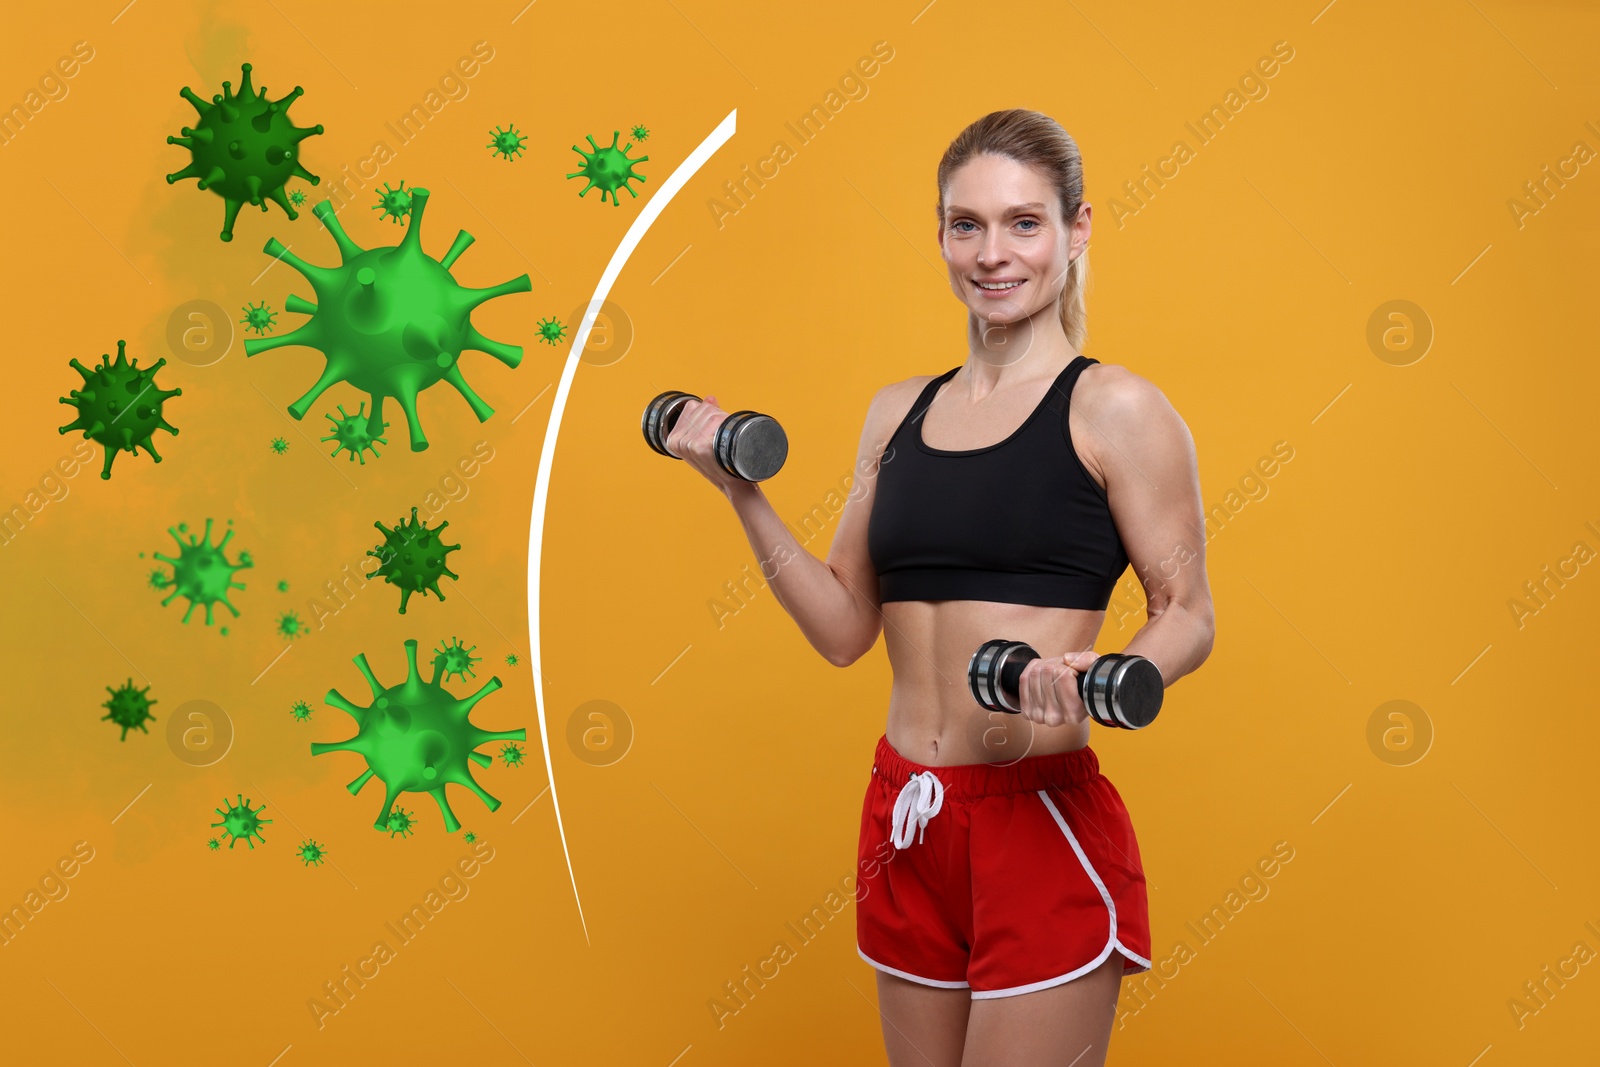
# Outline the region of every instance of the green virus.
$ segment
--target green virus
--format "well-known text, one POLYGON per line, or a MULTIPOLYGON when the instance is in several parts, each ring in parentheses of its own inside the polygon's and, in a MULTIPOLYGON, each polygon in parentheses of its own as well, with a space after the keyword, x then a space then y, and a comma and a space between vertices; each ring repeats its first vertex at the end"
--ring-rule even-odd
POLYGON ((254 566, 247 553, 241 553, 238 564, 229 563, 223 550, 235 531, 229 529, 215 545, 210 542, 213 520, 208 517, 203 539, 193 534, 187 544, 179 534, 188 530, 186 523, 168 531, 179 544, 179 556, 175 558, 155 553, 155 558, 173 566, 173 574, 167 583, 173 590, 162 603, 163 607, 181 594, 190 602, 182 621, 187 623, 196 606, 205 605, 207 626, 213 623, 213 605, 220 602, 237 618, 240 612, 227 600, 229 589, 245 589, 244 583, 232 581, 234 572, 254 566))
POLYGON ((260 828, 273 822, 259 818, 260 811, 264 811, 265 804, 260 808, 252 810, 249 802, 240 795, 238 804, 230 805, 224 798, 223 805, 214 811, 222 817, 222 822, 209 824, 213 827, 222 827, 226 835, 230 836, 229 848, 232 849, 239 839, 245 839, 250 848, 254 849, 253 837, 265 840, 260 828))
POLYGON ((512 161, 515 156, 523 152, 523 144, 526 139, 515 130, 514 124, 510 124, 509 130, 502 131, 497 124, 492 136, 492 140, 485 146, 492 149, 492 154, 502 156, 508 161, 512 161))
POLYGON ((147 698, 149 686, 139 689, 134 688, 131 677, 125 685, 115 688, 105 687, 112 697, 102 705, 110 710, 100 721, 110 720, 122 729, 121 740, 125 741, 129 729, 136 728, 148 734, 145 722, 155 720, 148 710, 156 701, 147 698))
POLYGON ((300 620, 296 612, 288 611, 280 615, 276 624, 276 632, 287 640, 293 640, 306 635, 309 631, 307 625, 300 620))
POLYGON ((302 206, 308 198, 307 194, 301 188, 288 193, 288 200, 296 207, 302 206))
POLYGON ((474 843, 477 839, 477 835, 471 831, 467 831, 463 836, 463 840, 469 844, 474 843))
POLYGON ((294 702, 291 708, 291 715, 294 720, 298 722, 308 721, 311 717, 313 713, 313 709, 309 703, 303 700, 294 702))
POLYGON ((649 132, 648 128, 642 125, 634 125, 631 130, 631 134, 634 139, 642 142, 648 140, 649 136, 649 132))
POLYGON ((381 455, 376 450, 374 442, 387 444, 386 438, 376 435, 371 421, 365 412, 366 401, 361 401, 358 413, 351 414, 344 411, 342 404, 338 405, 339 419, 331 413, 324 413, 332 424, 332 434, 319 440, 336 442, 334 450, 329 455, 336 456, 342 450, 348 451, 350 460, 360 459, 361 465, 365 465, 364 450, 372 450, 376 458, 381 455))
POLYGON ((589 182, 579 193, 580 199, 592 187, 602 188, 601 202, 608 192, 612 196, 614 206, 621 206, 616 192, 619 187, 627 190, 636 199, 638 193, 626 183, 631 180, 647 181, 646 177, 635 173, 632 168, 637 164, 649 160, 647 155, 632 160, 625 153, 634 146, 631 141, 619 150, 616 145, 621 132, 615 130, 612 145, 605 147, 598 146, 591 134, 586 136, 595 152, 588 154, 575 144, 572 148, 584 159, 584 165, 579 171, 565 176, 569 179, 582 176, 589 182))
POLYGON ((551 318, 545 320, 541 320, 537 325, 539 332, 539 340, 548 343, 553 346, 563 339, 565 334, 565 327, 557 319, 551 318))
POLYGON ((245 312, 245 317, 239 321, 258 334, 270 332, 275 328, 275 311, 264 302, 259 306, 247 303, 245 307, 241 309, 245 312))
POLYGON ((505 660, 506 663, 511 666, 517 666, 521 659, 514 653, 506 655, 505 660))
POLYGON ((317 186, 321 179, 305 170, 298 161, 298 144, 306 138, 323 133, 323 126, 296 128, 287 116, 288 109, 304 91, 298 85, 284 98, 268 102, 265 87, 252 91, 250 62, 243 63, 240 91, 233 95, 229 81, 222 82, 223 90, 208 105, 186 86, 179 93, 193 105, 200 116, 196 127, 182 127, 181 137, 167 136, 167 143, 188 147, 193 159, 185 170, 165 176, 168 184, 195 177, 201 190, 210 190, 225 199, 225 219, 220 239, 231 242, 234 222, 245 201, 266 211, 265 198, 277 202, 291 220, 299 217, 285 192, 285 183, 294 175, 317 186))
POLYGON ((403 837, 410 836, 414 831, 416 823, 411 813, 397 807, 391 811, 383 827, 389 831, 391 838, 397 834, 403 837))
POLYGON ((435 665, 443 665, 445 681, 453 675, 459 678, 476 676, 471 666, 480 661, 481 657, 475 657, 470 654, 477 647, 465 648, 460 644, 459 638, 452 638, 451 642, 435 650, 435 665))
POLYGON ((318 844, 311 839, 306 839, 297 847, 296 852, 306 866, 319 865, 323 862, 326 855, 324 847, 318 844))
POLYGON ((363 652, 352 659, 369 685, 373 699, 368 707, 357 706, 331 688, 325 702, 355 718, 359 730, 354 737, 335 743, 312 743, 312 756, 334 751, 353 751, 365 759, 369 767, 346 787, 354 795, 375 775, 385 785, 385 797, 374 828, 394 830, 390 822, 396 800, 402 792, 425 792, 431 794, 442 812, 447 833, 461 828, 447 801, 445 785, 450 782, 471 790, 494 812, 502 802, 488 793, 473 778, 469 761, 488 768, 493 759, 475 750, 491 740, 526 740, 526 729, 494 732, 477 729, 469 717, 477 702, 502 687, 499 678, 493 677, 473 695, 458 699, 439 684, 444 666, 436 661, 431 682, 420 679, 417 661, 418 641, 405 640, 408 674, 403 682, 388 688, 378 683, 363 652))
POLYGON ((410 594, 430 591, 441 600, 445 599, 437 583, 443 575, 457 580, 460 576, 450 570, 445 559, 446 553, 460 549, 460 545, 442 545, 440 534, 450 523, 444 522, 433 528, 428 528, 417 516, 418 508, 413 505, 411 521, 398 521, 394 529, 385 528, 381 521, 375 521, 374 526, 385 535, 385 543, 366 553, 380 559, 380 567, 373 573, 384 576, 386 582, 398 586, 401 592, 400 614, 405 614, 410 594))
POLYGON ((277 437, 272 439, 269 446, 274 453, 278 455, 284 455, 288 449, 289 443, 284 437, 277 437))
POLYGON ((328 199, 312 208, 340 249, 342 262, 337 268, 306 264, 273 237, 263 250, 298 270, 313 287, 316 304, 291 294, 285 301, 286 311, 314 316, 287 334, 244 340, 247 357, 290 344, 321 349, 327 363, 318 381, 287 409, 294 418, 302 419, 312 402, 335 382, 343 381, 371 395, 373 433, 383 433, 382 400, 393 396, 400 404, 408 421, 413 452, 429 447, 416 410, 418 393, 443 380, 461 393, 481 423, 494 412, 467 384, 458 364, 465 348, 485 352, 514 369, 522 359, 522 348, 486 338, 470 324, 471 310, 496 297, 532 289, 527 273, 493 287, 474 289, 459 286, 449 269, 475 239, 463 229, 440 261, 422 251, 420 232, 429 190, 414 187, 409 225, 399 245, 364 249, 346 235, 328 199))
POLYGON ((520 746, 508 741, 501 749, 501 757, 506 766, 519 766, 523 764, 524 754, 520 746))
POLYGON ((137 358, 129 364, 125 355, 125 341, 117 340, 118 354, 114 364, 108 354, 103 354, 102 363, 91 369, 74 358, 68 361, 84 379, 84 388, 70 390, 70 398, 59 398, 60 402, 78 408, 78 419, 58 429, 61 434, 81 429, 84 436, 105 446, 105 460, 101 477, 109 480, 114 456, 123 449, 135 455, 141 446, 159 463, 163 459, 153 448, 153 432, 159 428, 176 435, 179 431, 164 419, 164 402, 182 394, 182 389, 162 390, 153 381, 154 375, 166 362, 165 357, 141 371, 137 358))
POLYGON ((148 580, 148 584, 151 588, 160 589, 164 588, 169 584, 170 579, 166 573, 159 569, 155 569, 150 572, 148 580))
POLYGON ((378 203, 371 208, 383 212, 379 219, 388 218, 397 224, 410 213, 412 206, 412 197, 410 192, 405 189, 405 183, 402 179, 399 189, 390 189, 386 181, 382 190, 378 195, 378 203))
POLYGON ((287 580, 279 580, 277 587, 280 592, 287 592, 290 587, 287 580))
POLYGON ((220 849, 220 842, 215 838, 210 838, 207 842, 208 849, 212 851, 216 851, 220 849))

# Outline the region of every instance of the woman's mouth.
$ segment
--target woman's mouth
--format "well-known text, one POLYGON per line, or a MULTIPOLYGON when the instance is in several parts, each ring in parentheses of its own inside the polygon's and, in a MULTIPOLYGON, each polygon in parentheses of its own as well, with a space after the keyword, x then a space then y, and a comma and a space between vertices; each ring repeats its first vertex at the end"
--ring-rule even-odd
POLYGON ((985 299, 999 299, 1015 293, 1024 284, 1026 280, 1011 280, 1009 281, 985 282, 974 282, 975 286, 985 299))

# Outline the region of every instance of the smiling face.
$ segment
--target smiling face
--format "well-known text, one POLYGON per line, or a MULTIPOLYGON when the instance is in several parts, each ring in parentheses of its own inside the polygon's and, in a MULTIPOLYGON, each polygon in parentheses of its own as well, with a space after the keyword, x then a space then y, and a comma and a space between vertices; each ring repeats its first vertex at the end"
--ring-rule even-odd
POLYGON ((1015 325, 1039 315, 1055 319, 1070 262, 1088 245, 1090 206, 1083 203, 1073 226, 1064 222, 1058 192, 1038 170, 1006 157, 979 154, 954 172, 944 191, 944 218, 939 233, 941 252, 947 264, 952 291, 982 323, 1015 325))

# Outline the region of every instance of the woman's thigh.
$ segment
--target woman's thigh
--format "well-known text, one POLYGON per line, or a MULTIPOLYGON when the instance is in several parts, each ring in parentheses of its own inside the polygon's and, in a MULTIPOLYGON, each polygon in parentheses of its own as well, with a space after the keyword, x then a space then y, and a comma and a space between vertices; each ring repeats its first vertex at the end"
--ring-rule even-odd
POLYGON ((972 1000, 960 1067, 1104 1067, 1125 960, 1120 952, 1113 951, 1102 965, 1076 979, 1043 990, 1006 997, 972 1000))
POLYGON ((879 1007, 886 1050, 890 1067, 961 1067, 970 1011, 973 1003, 969 988, 950 989, 927 986, 876 970, 879 1007))

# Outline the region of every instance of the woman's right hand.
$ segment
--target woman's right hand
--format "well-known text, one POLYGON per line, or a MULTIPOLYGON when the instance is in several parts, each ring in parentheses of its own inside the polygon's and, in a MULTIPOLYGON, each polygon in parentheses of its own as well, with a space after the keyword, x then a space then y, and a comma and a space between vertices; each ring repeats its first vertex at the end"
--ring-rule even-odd
POLYGON ((718 408, 715 395, 709 395, 702 401, 688 400, 664 442, 668 451, 682 459, 719 489, 725 496, 729 496, 735 489, 753 484, 728 474, 717 462, 714 453, 714 442, 717 429, 730 414, 718 408))

